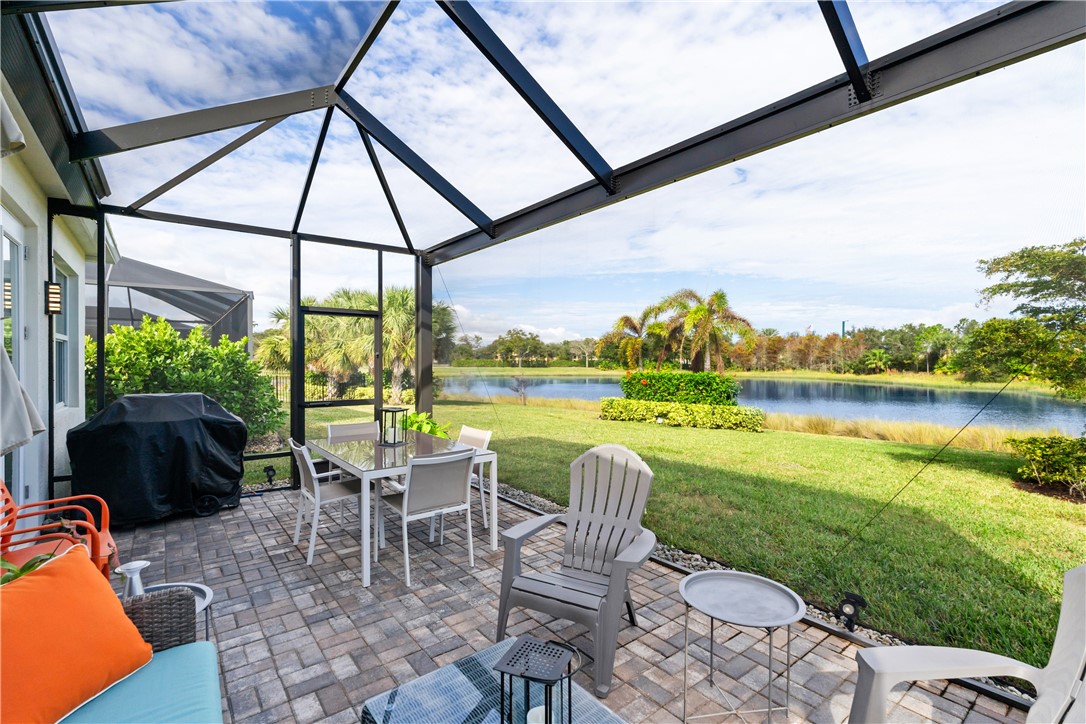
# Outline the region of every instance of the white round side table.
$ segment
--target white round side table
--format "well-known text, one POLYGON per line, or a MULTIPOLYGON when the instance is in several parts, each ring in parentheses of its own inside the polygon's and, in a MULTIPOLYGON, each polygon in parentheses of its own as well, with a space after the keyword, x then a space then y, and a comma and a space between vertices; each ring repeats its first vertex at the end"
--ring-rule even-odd
POLYGON ((680 594, 686 604, 685 612, 683 721, 720 715, 723 711, 688 718, 687 703, 689 656, 689 625, 690 609, 694 608, 710 618, 710 644, 709 681, 724 698, 731 712, 741 717, 745 713, 760 713, 764 710, 739 712, 730 699, 713 681, 715 624, 717 620, 737 626, 765 629, 767 633, 768 653, 768 679, 766 687, 767 707, 764 711, 771 722, 773 710, 783 707, 774 707, 772 690, 774 657, 773 632, 782 625, 787 628, 785 645, 786 655, 785 669, 786 687, 785 711, 790 706, 791 666, 790 644, 791 625, 802 618, 807 607, 800 597, 784 585, 757 575, 736 571, 713 570, 694 573, 685 577, 680 583, 680 594))

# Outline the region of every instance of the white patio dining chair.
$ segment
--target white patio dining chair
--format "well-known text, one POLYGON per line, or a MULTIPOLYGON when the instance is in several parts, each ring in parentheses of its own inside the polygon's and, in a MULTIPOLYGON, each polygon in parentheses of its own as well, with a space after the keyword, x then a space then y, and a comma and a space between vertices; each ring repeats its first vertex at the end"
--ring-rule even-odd
POLYGON ((850 724, 870 724, 887 721, 887 699, 892 688, 900 682, 982 676, 1010 676, 1028 680, 1036 686, 1038 697, 1027 713, 1026 722, 1056 722, 1077 723, 1086 722, 1086 586, 1086 565, 1068 571, 1065 575, 1061 612, 1052 651, 1047 666, 1040 669, 1001 655, 976 650, 928 646, 903 646, 869 648, 857 651, 858 677, 849 719, 850 724))
MULTIPOLYGON (((481 450, 487 450, 492 436, 492 431, 483 430, 464 425, 461 429, 458 438, 459 443, 481 450)), ((489 529, 488 512, 484 490, 483 469, 483 463, 475 463, 471 478, 471 483, 477 483, 481 506, 483 527, 489 529)), ((495 483, 491 480, 491 495, 495 494, 495 483)))
POLYGON ((329 443, 356 440, 377 440, 380 436, 380 423, 376 421, 361 423, 347 423, 327 424, 327 438, 329 443))
POLYGON ((312 565, 321 508, 334 503, 341 503, 352 497, 357 499, 359 510, 361 510, 361 482, 358 478, 345 476, 341 470, 336 469, 318 473, 306 447, 289 438, 289 443, 299 470, 301 481, 300 493, 293 542, 296 546, 300 540, 301 527, 308 506, 311 512, 309 544, 306 563, 312 565))
MULTIPOLYGON (((466 517, 469 564, 474 567, 473 533, 470 507, 470 478, 476 450, 469 449, 424 456, 415 456, 408 462, 408 471, 403 492, 383 497, 383 503, 400 515, 401 522, 405 578, 407 587, 411 585, 409 554, 408 522, 464 511, 466 517)), ((440 544, 444 544, 444 526, 442 525, 440 544)), ((433 542, 433 530, 431 526, 430 541, 433 542)))

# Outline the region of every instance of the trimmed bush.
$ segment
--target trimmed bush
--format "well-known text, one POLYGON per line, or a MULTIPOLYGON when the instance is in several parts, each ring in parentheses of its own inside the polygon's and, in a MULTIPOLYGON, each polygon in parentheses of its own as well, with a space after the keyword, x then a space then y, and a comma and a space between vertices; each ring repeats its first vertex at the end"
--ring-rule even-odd
POLYGON ((764 428, 765 414, 761 409, 748 406, 692 404, 635 400, 616 398, 601 398, 600 403, 601 419, 621 421, 646 421, 678 427, 694 427, 716 429, 727 429, 760 432, 764 428))
POLYGON ((1065 489, 1074 496, 1086 498, 1086 437, 1073 438, 1055 435, 1018 438, 1009 438, 1005 441, 1015 452, 1026 459, 1027 464, 1018 469, 1018 474, 1023 480, 1034 482, 1038 485, 1065 489))
POLYGON ((627 399, 660 402, 672 402, 701 405, 726 406, 734 406, 741 389, 740 385, 733 378, 709 372, 686 373, 682 372, 628 372, 619 385, 627 399))

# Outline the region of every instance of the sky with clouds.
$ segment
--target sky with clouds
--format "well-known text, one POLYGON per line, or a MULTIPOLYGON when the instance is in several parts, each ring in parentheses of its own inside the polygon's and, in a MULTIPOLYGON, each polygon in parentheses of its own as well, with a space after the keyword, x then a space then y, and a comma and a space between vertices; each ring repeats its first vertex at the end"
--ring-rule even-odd
MULTIPOLYGON (((758 326, 794 331, 939 322, 1006 314, 1010 305, 977 308, 977 261, 1027 245, 1061 243, 1086 233, 1086 44, 1080 42, 436 268, 434 294, 454 304, 464 331, 490 339, 516 325, 551 341, 600 335, 622 314, 635 313, 678 288, 727 291, 732 307, 758 326)), ((523 2, 474 6, 614 168, 841 73, 840 61, 815 2, 523 2)), ((377 9, 376 3, 186 2, 53 13, 48 18, 90 129, 333 83, 377 9)), ((402 2, 346 89, 493 219, 589 179, 589 175, 432 2, 402 2)), ((241 149, 146 206, 151 209, 281 228, 290 228, 323 113, 291 116, 241 149)), ((287 241, 113 217, 111 224, 123 255, 255 292, 257 325, 288 301, 289 255, 287 241)), ((301 230, 403 246, 353 124, 335 113, 301 230)), ((872 59, 994 7, 996 3, 852 2, 857 28, 872 59)), ((128 204, 249 129, 239 128, 101 159, 117 205, 128 204)), ((415 244, 424 248, 468 229, 471 224, 387 153, 377 150, 415 244)), ((375 287, 376 259, 368 252, 307 243, 303 255, 304 294, 321 297, 342 286, 375 287)), ((385 254, 385 283, 411 284, 412 258, 385 254)))

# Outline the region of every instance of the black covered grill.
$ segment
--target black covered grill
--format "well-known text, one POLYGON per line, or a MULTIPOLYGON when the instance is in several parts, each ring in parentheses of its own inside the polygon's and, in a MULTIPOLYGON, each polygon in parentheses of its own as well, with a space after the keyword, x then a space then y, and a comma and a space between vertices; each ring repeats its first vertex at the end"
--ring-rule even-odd
POLYGON ((202 393, 126 395, 66 434, 72 469, 72 493, 101 495, 109 507, 111 524, 126 525, 148 522, 181 513, 212 514, 222 507, 239 505, 247 429, 242 420, 202 393))

